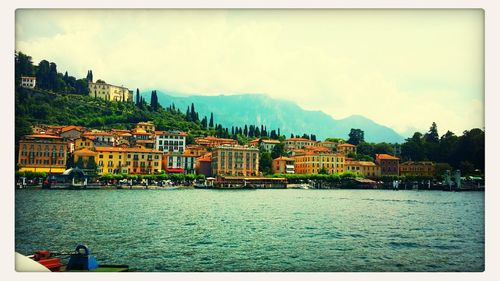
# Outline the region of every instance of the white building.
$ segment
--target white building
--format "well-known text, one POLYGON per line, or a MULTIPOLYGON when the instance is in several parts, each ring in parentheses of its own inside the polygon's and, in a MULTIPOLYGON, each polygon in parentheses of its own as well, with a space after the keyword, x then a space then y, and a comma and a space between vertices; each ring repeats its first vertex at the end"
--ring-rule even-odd
POLYGON ((260 142, 260 146, 265 150, 268 152, 272 152, 272 149, 273 151, 275 145, 280 144, 280 142, 279 140, 267 139, 265 140, 261 140, 260 142))
POLYGON ((110 101, 126 101, 133 102, 133 92, 130 90, 122 86, 117 86, 109 84, 99 80, 95 83, 91 82, 88 83, 89 89, 89 95, 92 97, 99 98, 110 101))
POLYGON ((168 132, 160 131, 155 131, 155 146, 154 148, 165 153, 171 153, 173 152, 182 154, 185 151, 187 134, 183 132, 173 131, 168 132))
POLYGON ((22 76, 21 79, 21 86, 27 88, 35 88, 36 82, 36 77, 22 76))

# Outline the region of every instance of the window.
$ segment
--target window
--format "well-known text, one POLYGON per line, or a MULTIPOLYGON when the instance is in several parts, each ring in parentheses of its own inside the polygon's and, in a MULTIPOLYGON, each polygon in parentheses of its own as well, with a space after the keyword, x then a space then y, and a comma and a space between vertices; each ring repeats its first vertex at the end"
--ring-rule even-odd
POLYGON ((101 155, 100 153, 99 158, 102 159, 104 155, 102 153, 101 155))

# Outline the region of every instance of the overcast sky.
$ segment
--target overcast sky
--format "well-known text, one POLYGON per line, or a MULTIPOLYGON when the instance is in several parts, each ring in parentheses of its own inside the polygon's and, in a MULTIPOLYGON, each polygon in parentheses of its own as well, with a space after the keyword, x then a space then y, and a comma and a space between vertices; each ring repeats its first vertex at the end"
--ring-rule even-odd
POLYGON ((463 130, 484 126, 483 21, 483 10, 242 10, 16 10, 16 49, 32 56, 35 64, 44 59, 57 63, 59 71, 82 79, 91 68, 96 79, 131 88, 162 89, 180 93, 206 95, 244 93, 264 93, 273 97, 295 101, 304 109, 321 110, 337 119, 358 113, 393 129, 407 137, 416 130, 426 132, 433 121, 437 123, 440 135, 450 130, 460 135, 463 130))

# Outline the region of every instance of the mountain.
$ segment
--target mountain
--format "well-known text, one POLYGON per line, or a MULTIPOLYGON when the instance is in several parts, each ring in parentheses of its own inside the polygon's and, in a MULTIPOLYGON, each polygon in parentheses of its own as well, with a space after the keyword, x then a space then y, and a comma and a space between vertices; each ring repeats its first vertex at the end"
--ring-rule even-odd
MULTIPOLYGON (((186 111, 188 106, 194 103, 195 109, 200 115, 200 120, 204 116, 210 117, 210 113, 213 112, 215 123, 221 124, 225 127, 250 125, 250 124, 267 126, 268 130, 280 128, 281 133, 287 136, 291 134, 315 134, 319 140, 329 137, 339 137, 347 139, 351 128, 359 128, 365 132, 365 140, 371 142, 403 142, 404 138, 389 127, 378 124, 369 119, 359 115, 355 115, 342 119, 335 119, 321 111, 312 111, 303 109, 293 102, 284 100, 275 99, 263 94, 248 94, 205 96, 199 95, 185 96, 178 93, 169 93, 165 91, 157 91, 159 101, 162 106, 166 107, 174 103, 182 112, 186 111)), ((143 91, 143 97, 149 100, 151 91, 143 91)))

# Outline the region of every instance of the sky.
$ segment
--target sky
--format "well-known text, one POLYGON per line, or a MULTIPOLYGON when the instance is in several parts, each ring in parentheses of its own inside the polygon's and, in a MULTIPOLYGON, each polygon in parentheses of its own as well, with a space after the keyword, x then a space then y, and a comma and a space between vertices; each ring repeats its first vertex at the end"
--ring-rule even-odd
POLYGON ((101 79, 112 84, 125 86, 131 89, 155 89, 187 94, 208 95, 250 93, 266 94, 274 98, 290 100, 307 110, 320 110, 338 119, 354 115, 362 115, 376 122, 390 127, 407 138, 416 131, 427 132, 432 123, 436 121, 440 135, 449 130, 460 136, 465 129, 484 128, 484 11, 478 9, 432 10, 120 10, 18 10, 16 12, 16 50, 31 55, 35 64, 44 59, 57 63, 59 72, 68 71, 69 75, 82 79, 91 68, 95 79, 101 79))

